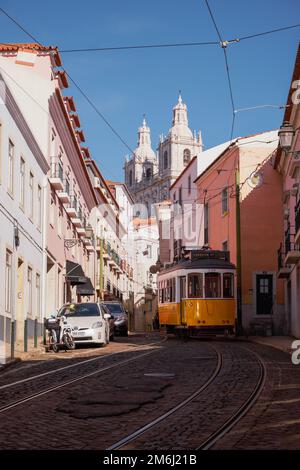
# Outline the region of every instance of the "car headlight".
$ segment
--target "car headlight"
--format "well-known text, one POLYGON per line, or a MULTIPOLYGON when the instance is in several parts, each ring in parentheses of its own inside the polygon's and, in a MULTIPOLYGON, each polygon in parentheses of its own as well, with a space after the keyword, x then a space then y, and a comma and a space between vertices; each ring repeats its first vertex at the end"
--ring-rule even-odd
POLYGON ((96 323, 92 324, 91 328, 94 329, 94 328, 98 328, 102 327, 103 323, 102 325, 102 322, 98 321, 99 322, 94 322, 96 323))

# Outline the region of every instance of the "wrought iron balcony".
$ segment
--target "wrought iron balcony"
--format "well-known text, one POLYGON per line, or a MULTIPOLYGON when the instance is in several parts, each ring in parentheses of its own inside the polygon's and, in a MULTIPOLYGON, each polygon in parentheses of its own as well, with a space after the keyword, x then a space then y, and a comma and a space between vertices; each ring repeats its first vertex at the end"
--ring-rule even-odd
POLYGON ((66 208, 66 211, 70 217, 72 219, 77 217, 77 198, 73 195, 71 196, 70 197, 70 202, 66 208))
POLYGON ((50 168, 50 175, 49 180, 51 185, 55 190, 60 191, 64 188, 63 179, 63 168, 60 162, 55 162, 57 163, 51 163, 50 168))
POLYGON ((64 180, 63 181, 63 189, 59 191, 58 192, 58 196, 61 202, 65 204, 69 204, 70 202, 70 186, 69 181, 70 180, 66 179, 64 180))
POLYGON ((278 250, 277 251, 278 269, 278 273, 277 274, 278 278, 289 278, 289 277, 291 270, 290 266, 286 265, 285 262, 285 253, 284 253, 282 244, 280 244, 280 246, 278 250))
POLYGON ((295 241, 295 234, 291 232, 291 227, 289 224, 288 227, 285 233, 285 263, 286 265, 293 264, 297 264, 300 259, 300 250, 299 246, 295 241))

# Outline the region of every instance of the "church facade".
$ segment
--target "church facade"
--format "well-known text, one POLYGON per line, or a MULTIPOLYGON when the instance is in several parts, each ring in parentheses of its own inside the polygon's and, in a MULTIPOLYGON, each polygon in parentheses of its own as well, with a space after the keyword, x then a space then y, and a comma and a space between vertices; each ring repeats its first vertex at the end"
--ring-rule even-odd
POLYGON ((187 105, 183 103, 181 95, 179 95, 178 102, 173 109, 173 115, 172 126, 169 131, 167 136, 161 135, 159 144, 156 154, 152 148, 151 143, 150 129, 147 125, 144 118, 142 125, 138 130, 138 145, 133 154, 126 160, 124 168, 125 172, 125 182, 133 197, 136 203, 145 204, 145 212, 153 213, 154 209, 152 205, 169 199, 169 189, 172 184, 194 156, 198 156, 202 149, 202 140, 200 130, 197 134, 192 132, 188 125, 187 105))

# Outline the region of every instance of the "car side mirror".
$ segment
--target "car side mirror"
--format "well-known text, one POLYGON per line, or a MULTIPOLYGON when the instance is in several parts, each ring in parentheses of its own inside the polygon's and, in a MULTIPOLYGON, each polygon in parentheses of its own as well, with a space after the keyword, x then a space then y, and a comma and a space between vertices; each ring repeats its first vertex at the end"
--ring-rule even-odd
POLYGON ((111 317, 111 315, 106 313, 104 315, 104 319, 107 320, 109 320, 111 317))

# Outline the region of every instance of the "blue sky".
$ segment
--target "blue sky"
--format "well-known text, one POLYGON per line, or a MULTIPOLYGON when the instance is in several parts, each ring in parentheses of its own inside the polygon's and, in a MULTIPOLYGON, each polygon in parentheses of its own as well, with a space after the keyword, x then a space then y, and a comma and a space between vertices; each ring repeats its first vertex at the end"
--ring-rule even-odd
MULTIPOLYGON (((160 132, 166 134, 171 124, 172 112, 180 88, 189 111, 189 122, 192 129, 202 129, 205 149, 230 139, 231 108, 223 55, 221 47, 209 45, 199 47, 62 54, 64 67, 80 85, 131 148, 135 148, 137 137, 136 133, 144 112, 152 132, 152 145, 156 148, 160 132)), ((39 0, 15 1, 3 0, 1 6, 44 44, 56 45, 61 49, 180 42, 216 41, 217 37, 203 0, 153 0, 146 2, 134 0, 86 1, 52 1, 43 3, 39 0)), ((300 33, 300 28, 250 40, 229 46, 228 53, 236 109, 265 104, 285 104, 300 33)), ((295 0, 209 0, 223 38, 230 39, 293 24, 300 23, 300 2, 295 0)), ((124 154, 130 153, 101 120, 75 88, 71 86, 66 92, 74 96, 88 145, 94 157, 107 179, 123 179, 124 154)), ((278 127, 282 120, 283 110, 271 109, 254 110, 237 114, 234 136, 247 135, 278 127)), ((28 37, 0 13, 0 30, 1 42, 32 42, 28 37)))

